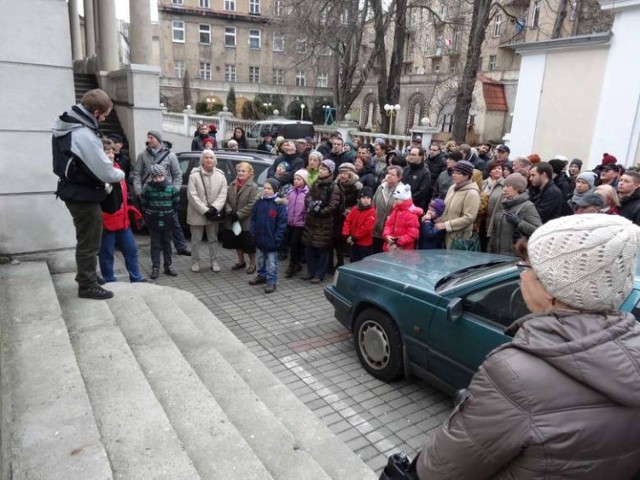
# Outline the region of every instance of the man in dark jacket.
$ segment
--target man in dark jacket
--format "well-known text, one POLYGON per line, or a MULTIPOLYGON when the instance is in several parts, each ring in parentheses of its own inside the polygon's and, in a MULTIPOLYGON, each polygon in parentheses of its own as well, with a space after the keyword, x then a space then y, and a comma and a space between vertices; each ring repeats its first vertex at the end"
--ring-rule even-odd
POLYGON ((263 139, 261 143, 257 146, 257 150, 259 151, 263 151, 269 153, 270 153, 273 147, 273 136, 271 132, 265 132, 263 135, 263 139))
POLYGON ((344 142, 341 136, 332 136, 331 141, 332 147, 331 151, 328 155, 327 158, 331 159, 335 163, 336 167, 336 172, 341 164, 349 161, 346 157, 344 142))
POLYGON ((446 166, 447 168, 441 172, 437 179, 432 196, 433 199, 438 198, 444 200, 450 187, 453 183, 452 173, 455 166, 458 161, 462 160, 463 156, 461 152, 457 151, 453 151, 447 154, 446 166))
POLYGON ((564 156, 558 155, 548 162, 551 166, 553 170, 553 182, 561 191, 563 198, 562 215, 571 215, 573 212, 569 203, 574 193, 571 187, 569 179, 565 171, 567 167, 568 161, 564 156))
POLYGON ((285 141, 282 146, 283 155, 277 158, 269 169, 267 175, 270 178, 276 178, 276 169, 281 162, 287 162, 289 165, 288 171, 283 176, 278 178, 278 180, 281 186, 289 184, 293 184, 293 177, 296 171, 304 168, 304 161, 298 154, 296 146, 293 141, 285 141))
POLYGON ((630 220, 640 227, 640 172, 628 170, 621 176, 618 187, 618 191, 620 195, 621 206, 620 215, 630 220))
POLYGON ((411 189, 412 198, 414 205, 426 211, 427 206, 431 195, 431 178, 429 170, 425 165, 424 160, 425 153, 423 148, 413 146, 407 156, 407 165, 403 170, 402 183, 410 185, 411 189))
POLYGON ((486 170, 486 166, 485 162, 478 157, 471 149, 471 146, 467 144, 461 144, 457 149, 462 153, 464 157, 463 159, 470 162, 474 167, 474 169, 478 170, 483 174, 483 178, 487 178, 488 174, 486 170))
POLYGON ((533 167, 530 171, 530 182, 533 190, 530 192, 531 200, 535 205, 542 220, 543 224, 551 220, 561 216, 563 201, 562 193, 558 187, 552 181, 553 170, 550 164, 546 162, 540 162, 533 167))
POLYGON ((209 126, 203 123, 199 123, 197 133, 192 141, 191 148, 192 151, 202 151, 205 149, 204 140, 210 137, 214 142, 214 149, 216 146, 215 137, 210 134, 209 126))
POLYGON ((442 152, 440 147, 438 144, 432 143, 429 148, 429 151, 425 163, 430 172, 431 182, 431 191, 433 191, 438 178, 443 171, 447 169, 446 155, 442 152))
POLYGON ((56 194, 66 205, 72 217, 76 231, 76 260, 77 274, 75 279, 79 286, 78 296, 82 298, 99 299, 113 298, 113 292, 104 289, 98 284, 96 272, 98 255, 103 228, 101 203, 106 197, 105 183, 118 183, 124 179, 124 172, 116 168, 104 152, 99 129, 99 122, 103 122, 113 108, 113 103, 107 94, 98 88, 84 93, 80 104, 76 105, 56 119, 52 128, 53 137, 52 146, 54 172, 60 177, 56 194))

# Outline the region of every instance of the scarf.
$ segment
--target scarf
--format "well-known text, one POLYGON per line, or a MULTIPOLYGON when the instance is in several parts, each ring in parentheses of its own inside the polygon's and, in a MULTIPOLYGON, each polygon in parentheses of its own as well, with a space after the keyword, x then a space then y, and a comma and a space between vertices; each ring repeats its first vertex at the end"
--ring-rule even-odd
POLYGON ((595 189, 594 187, 590 187, 586 192, 580 193, 575 189, 571 200, 572 204, 575 204, 578 200, 582 198, 588 194, 592 193, 596 190, 595 189))
POLYGON ((454 191, 457 191, 468 185, 472 183, 472 179, 468 179, 467 181, 460 183, 462 184, 456 185, 454 183, 454 191))

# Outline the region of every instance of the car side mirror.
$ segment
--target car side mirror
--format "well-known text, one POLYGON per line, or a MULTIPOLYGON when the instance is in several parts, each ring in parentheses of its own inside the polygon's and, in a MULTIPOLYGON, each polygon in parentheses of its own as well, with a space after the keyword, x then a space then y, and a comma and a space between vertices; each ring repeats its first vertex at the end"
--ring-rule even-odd
POLYGON ((447 321, 451 322, 455 322, 459 319, 462 314, 463 308, 463 301, 461 297, 456 297, 450 301, 447 305, 446 310, 446 317, 447 321))

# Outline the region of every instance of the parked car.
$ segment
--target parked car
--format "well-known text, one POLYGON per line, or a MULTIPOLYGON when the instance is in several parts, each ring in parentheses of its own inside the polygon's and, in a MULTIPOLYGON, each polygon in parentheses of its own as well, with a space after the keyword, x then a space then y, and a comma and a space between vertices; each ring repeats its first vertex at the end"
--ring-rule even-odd
MULTIPOLYGON (((333 284, 324 288, 325 295, 335 308, 335 317, 353 333, 356 352, 364 368, 376 378, 387 381, 414 374, 448 393, 465 388, 488 353, 496 347, 512 339, 503 332, 513 321, 529 313, 521 295, 519 276, 514 257, 482 253, 445 250, 416 250, 373 255, 359 262, 340 267, 334 275, 333 284)), ((638 315, 640 311, 640 278, 636 275, 635 287, 620 309, 638 315)))
MULTIPOLYGON (((217 161, 217 167, 224 172, 228 185, 236 178, 236 165, 241 162, 247 162, 251 164, 254 170, 254 180, 260 188, 263 184, 267 177, 268 168, 272 165, 275 157, 263 152, 236 152, 220 150, 215 150, 217 161)), ((183 152, 176 155, 178 159, 182 173, 183 181, 180 191, 180 202, 178 212, 180 223, 184 230, 188 230, 188 225, 186 224, 187 196, 187 188, 190 174, 193 168, 199 166, 200 160, 201 152, 183 152)))
POLYGON ((283 117, 275 117, 266 120, 257 122, 251 129, 246 131, 247 141, 249 148, 254 149, 262 142, 262 138, 265 133, 271 133, 274 138, 281 136, 289 140, 295 140, 309 136, 314 138, 315 132, 314 127, 312 122, 308 121, 290 120, 283 117))

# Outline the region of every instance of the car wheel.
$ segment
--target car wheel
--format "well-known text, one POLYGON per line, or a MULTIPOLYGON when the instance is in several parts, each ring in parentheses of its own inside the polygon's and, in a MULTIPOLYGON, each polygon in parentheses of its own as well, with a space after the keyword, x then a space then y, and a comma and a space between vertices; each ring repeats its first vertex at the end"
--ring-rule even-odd
POLYGON ((403 372, 402 340, 397 326, 388 315, 376 309, 366 309, 357 316, 354 332, 354 340, 357 353, 362 364, 369 373, 380 380, 389 381, 395 380, 401 377, 403 372))

